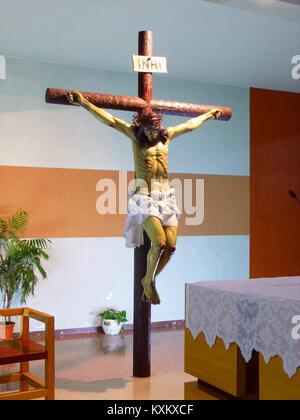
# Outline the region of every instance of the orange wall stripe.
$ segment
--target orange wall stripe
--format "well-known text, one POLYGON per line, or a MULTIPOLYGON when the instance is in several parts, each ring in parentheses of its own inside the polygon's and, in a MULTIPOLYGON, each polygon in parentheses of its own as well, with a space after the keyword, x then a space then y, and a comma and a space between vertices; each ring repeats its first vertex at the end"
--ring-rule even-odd
MULTIPOLYGON (((30 215, 30 223, 25 233, 27 237, 69 238, 74 237, 121 237, 127 214, 111 214, 101 215, 97 212, 96 205, 98 198, 104 193, 96 190, 99 180, 110 179, 116 184, 116 206, 119 211, 119 172, 102 170, 61 169, 49 168, 2 166, 0 170, 1 181, 0 186, 0 217, 6 218, 17 210, 22 209, 27 211, 30 215)), ((185 236, 212 235, 249 235, 249 176, 238 176, 179 174, 172 173, 170 179, 177 179, 183 186, 182 192, 193 193, 192 202, 189 194, 190 206, 197 203, 196 188, 197 180, 204 179, 204 218, 203 223, 194 225, 187 225, 186 219, 196 216, 183 211, 179 226, 179 234, 185 236), (192 186, 189 192, 184 182, 192 186)), ((128 182, 134 178, 134 172, 127 172, 128 182)), ((125 212, 127 198, 125 194, 125 212)))

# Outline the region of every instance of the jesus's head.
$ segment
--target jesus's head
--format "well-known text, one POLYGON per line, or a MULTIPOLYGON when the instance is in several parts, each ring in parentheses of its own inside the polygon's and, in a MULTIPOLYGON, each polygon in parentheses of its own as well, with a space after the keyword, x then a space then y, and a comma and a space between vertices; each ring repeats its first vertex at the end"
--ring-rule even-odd
POLYGON ((168 137, 166 130, 162 127, 161 123, 162 119, 162 115, 153 112, 150 107, 146 107, 143 111, 135 115, 133 121, 135 128, 135 135, 140 147, 147 146, 152 146, 160 142, 166 143, 168 137))

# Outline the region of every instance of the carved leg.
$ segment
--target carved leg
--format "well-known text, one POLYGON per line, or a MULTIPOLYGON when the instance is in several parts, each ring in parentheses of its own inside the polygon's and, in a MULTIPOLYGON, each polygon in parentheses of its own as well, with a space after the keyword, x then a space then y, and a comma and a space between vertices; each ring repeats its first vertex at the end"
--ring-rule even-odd
POLYGON ((177 227, 165 227, 164 229, 166 237, 166 247, 163 252, 161 256, 155 272, 155 277, 154 275, 155 279, 159 273, 163 270, 170 260, 172 256, 176 250, 177 235, 178 231, 177 227))
POLYGON ((143 225, 145 230, 151 241, 152 246, 149 251, 147 258, 147 271, 145 276, 142 280, 142 284, 144 288, 143 299, 149 301, 153 304, 160 304, 160 299, 153 282, 154 273, 158 263, 161 255, 166 246, 166 236, 163 228, 159 219, 155 217, 150 216, 144 221, 143 225))

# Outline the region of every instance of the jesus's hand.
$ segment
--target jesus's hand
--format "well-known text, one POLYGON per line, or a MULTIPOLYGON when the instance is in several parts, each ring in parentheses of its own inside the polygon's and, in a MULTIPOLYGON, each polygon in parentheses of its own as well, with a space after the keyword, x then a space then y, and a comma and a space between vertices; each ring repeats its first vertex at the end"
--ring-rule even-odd
POLYGON ((211 118, 214 119, 219 119, 222 115, 222 111, 219 109, 216 108, 212 109, 209 113, 211 114, 211 118))
POLYGON ((75 92, 68 92, 67 94, 67 98, 70 104, 78 106, 80 106, 82 102, 84 99, 83 95, 79 92, 77 91, 73 91, 75 92))

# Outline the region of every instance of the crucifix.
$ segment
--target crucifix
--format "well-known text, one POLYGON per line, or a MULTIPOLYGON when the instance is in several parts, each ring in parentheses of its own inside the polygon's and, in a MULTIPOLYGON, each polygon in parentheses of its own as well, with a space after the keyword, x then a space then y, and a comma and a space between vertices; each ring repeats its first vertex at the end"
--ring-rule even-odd
POLYGON ((117 130, 131 139, 134 155, 136 175, 136 189, 128 202, 128 213, 124 233, 127 246, 134 247, 134 317, 133 348, 133 377, 148 377, 151 373, 151 304, 159 304, 160 300, 155 284, 156 275, 162 271, 175 251, 179 213, 176 203, 174 192, 169 183, 168 162, 168 149, 170 141, 174 138, 197 128, 209 119, 230 120, 232 113, 230 108, 157 100, 152 98, 152 72, 165 72, 163 59, 152 57, 152 31, 140 31, 139 36, 138 56, 134 56, 134 62, 138 69, 138 97, 132 97, 55 89, 46 89, 46 103, 82 106, 101 122, 117 130), (160 125, 163 114, 194 117, 185 123, 165 129, 160 125), (136 112, 133 124, 128 124, 106 112, 101 108, 123 110, 136 112))

